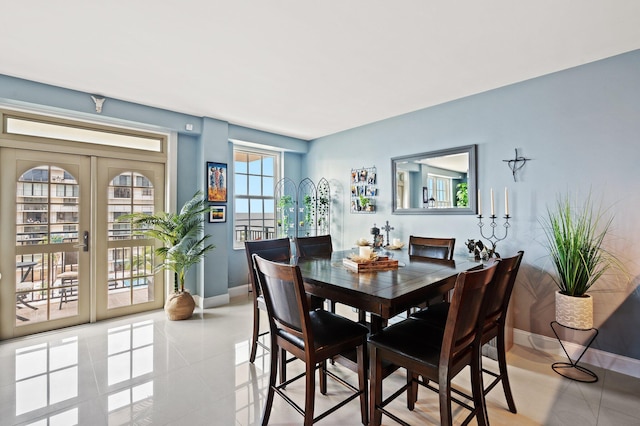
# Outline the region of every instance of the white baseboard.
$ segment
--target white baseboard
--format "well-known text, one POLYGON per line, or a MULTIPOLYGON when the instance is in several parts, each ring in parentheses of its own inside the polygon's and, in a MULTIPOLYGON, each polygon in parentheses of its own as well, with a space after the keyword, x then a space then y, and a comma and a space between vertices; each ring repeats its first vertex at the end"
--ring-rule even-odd
POLYGON ((225 305, 229 303, 232 297, 242 296, 246 296, 248 292, 249 288, 249 284, 245 284, 228 289, 228 293, 226 294, 206 298, 196 295, 194 297, 197 306, 202 309, 211 308, 225 305))
POLYGON ((203 309, 216 307, 225 305, 229 303, 230 299, 229 294, 225 294, 216 296, 204 298, 200 298, 198 302, 197 301, 197 306, 203 309))
POLYGON ((228 293, 231 298, 241 296, 246 296, 249 292, 249 284, 244 284, 246 285, 235 286, 237 287, 232 287, 228 289, 228 293))
MULTIPOLYGON (((592 365, 638 378, 640 378, 640 360, 615 354, 592 348, 589 348, 580 361, 592 365)), ((542 351, 554 355, 566 357, 557 339, 550 337, 536 334, 513 328, 514 344, 542 351)), ((584 350, 584 346, 569 342, 563 341, 564 346, 571 358, 575 360, 580 354, 584 350)))

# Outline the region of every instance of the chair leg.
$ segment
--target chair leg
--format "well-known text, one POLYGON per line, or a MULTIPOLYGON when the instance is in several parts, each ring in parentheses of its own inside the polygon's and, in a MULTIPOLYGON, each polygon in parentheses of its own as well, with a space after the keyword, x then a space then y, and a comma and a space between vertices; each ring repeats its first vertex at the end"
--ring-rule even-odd
POLYGON ((273 402, 275 390, 274 392, 274 388, 276 385, 276 380, 278 361, 278 356, 279 352, 277 349, 275 339, 271 339, 271 346, 272 350, 270 351, 271 361, 269 380, 268 392, 263 411, 262 422, 261 421, 262 426, 267 426, 268 424, 273 402))
POLYGON ((449 377, 445 380, 440 379, 439 388, 439 394, 440 416, 440 424, 445 425, 452 426, 451 391, 451 383, 449 377))
POLYGON ((504 332, 498 333, 497 342, 498 361, 499 367, 499 372, 505 396, 509 410, 513 413, 517 413, 517 411, 510 386, 510 384, 507 370, 506 353, 505 347, 504 332))
POLYGON ((327 375, 326 370, 327 364, 326 360, 325 360, 320 363, 319 376, 319 385, 321 394, 326 395, 327 393, 327 375))
POLYGON ((418 382, 417 384, 418 375, 412 372, 407 370, 407 376, 406 378, 408 387, 407 390, 407 406, 408 410, 413 411, 415 407, 415 404, 417 400, 418 388, 418 382))
POLYGON ((256 355, 258 343, 260 324, 260 310, 257 306, 255 299, 254 302, 254 317, 253 326, 252 343, 250 357, 250 363, 254 363, 256 355))
POLYGON ((370 351, 369 356, 370 367, 369 372, 370 376, 369 409, 369 416, 370 426, 379 426, 381 423, 381 419, 382 415, 381 411, 376 408, 382 404, 382 361, 379 356, 379 352, 377 348, 373 347, 370 351))
POLYGON ((366 353, 367 343, 363 341, 363 344, 357 347, 358 378, 359 380, 359 388, 362 392, 360 396, 361 412, 361 419, 363 425, 368 425, 368 412, 367 395, 368 391, 367 386, 367 360, 366 353))
POLYGON ((67 298, 66 289, 61 289, 60 291, 60 295, 59 310, 61 310, 63 302, 67 303, 67 298))
POLYGON ((473 355, 473 360, 470 367, 471 373, 472 398, 473 398, 477 421, 478 426, 488 426, 489 424, 486 407, 486 404, 484 396, 484 391, 482 371, 481 360, 481 348, 478 348, 477 353, 473 355))
POLYGON ((286 380, 286 371, 287 357, 287 353, 285 349, 279 349, 280 355, 279 355, 280 377, 280 382, 281 384, 285 382, 286 380))
POLYGON ((306 378, 305 398, 304 421, 304 426, 310 426, 313 424, 314 412, 315 390, 315 362, 310 362, 310 360, 307 360, 306 365, 306 373, 305 380, 306 378))

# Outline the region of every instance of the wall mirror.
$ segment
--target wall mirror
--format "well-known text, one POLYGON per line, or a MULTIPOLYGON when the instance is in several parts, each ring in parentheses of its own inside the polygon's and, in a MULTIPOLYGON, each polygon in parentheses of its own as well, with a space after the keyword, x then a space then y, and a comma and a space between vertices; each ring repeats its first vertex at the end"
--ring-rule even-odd
POLYGON ((393 214, 475 214, 477 204, 476 145, 465 146, 391 158, 393 198, 392 209, 393 214))

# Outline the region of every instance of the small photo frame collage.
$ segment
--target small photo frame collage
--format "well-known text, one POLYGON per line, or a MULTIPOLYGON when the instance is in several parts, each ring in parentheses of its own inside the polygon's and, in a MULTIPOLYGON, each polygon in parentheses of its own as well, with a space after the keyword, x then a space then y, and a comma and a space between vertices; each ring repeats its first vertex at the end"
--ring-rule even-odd
MULTIPOLYGON (((206 162, 206 174, 207 201, 215 203, 227 203, 227 163, 206 162)), ((219 205, 215 204, 210 206, 211 208, 208 220, 211 223, 215 223, 226 222, 226 205, 219 205)))
POLYGON ((373 211, 373 198, 377 197, 378 193, 377 180, 377 172, 375 167, 352 169, 351 174, 350 186, 351 190, 351 211, 373 211), (363 206, 361 201, 364 197, 368 200, 368 204, 363 206))

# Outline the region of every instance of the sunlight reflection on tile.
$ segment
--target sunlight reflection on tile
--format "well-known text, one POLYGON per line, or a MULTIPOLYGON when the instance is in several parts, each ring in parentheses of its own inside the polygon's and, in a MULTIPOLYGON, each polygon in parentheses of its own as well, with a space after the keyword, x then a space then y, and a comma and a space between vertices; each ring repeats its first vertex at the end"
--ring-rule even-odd
POLYGON ((15 415, 17 416, 74 398, 78 396, 78 337, 72 337, 55 342, 39 344, 16 350, 15 415))
POLYGON ((78 408, 73 408, 57 414, 51 416, 47 418, 41 419, 33 423, 29 423, 29 424, 25 426, 44 426, 67 425, 78 425, 79 423, 78 408))
POLYGON ((153 321, 149 320, 112 328, 108 330, 108 343, 107 347, 108 357, 107 363, 108 367, 108 377, 107 382, 109 386, 124 382, 137 377, 154 372, 154 336, 153 321))

